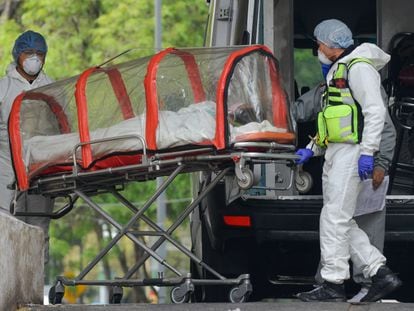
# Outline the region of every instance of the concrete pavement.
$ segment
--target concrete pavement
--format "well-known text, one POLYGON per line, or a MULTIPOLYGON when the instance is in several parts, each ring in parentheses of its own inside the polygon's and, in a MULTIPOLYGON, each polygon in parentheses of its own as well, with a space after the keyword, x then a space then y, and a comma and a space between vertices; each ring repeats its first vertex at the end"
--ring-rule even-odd
POLYGON ((160 311, 193 311, 197 310, 204 311, 268 311, 272 310, 283 311, 297 311, 301 310, 312 311, 377 311, 410 311, 414 310, 414 304, 410 303, 374 303, 357 305, 348 303, 307 303, 293 301, 295 302, 261 302, 237 304, 225 303, 199 303, 177 304, 131 304, 109 305, 64 305, 46 306, 32 305, 19 309, 19 311, 103 311, 107 310, 114 311, 126 311, 130 310, 139 311, 149 310, 160 311))

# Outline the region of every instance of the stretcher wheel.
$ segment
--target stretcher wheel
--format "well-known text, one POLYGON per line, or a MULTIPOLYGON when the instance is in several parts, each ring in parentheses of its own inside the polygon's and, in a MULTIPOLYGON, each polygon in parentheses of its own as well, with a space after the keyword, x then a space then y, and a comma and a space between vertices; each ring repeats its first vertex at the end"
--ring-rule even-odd
POLYGON ((250 292, 247 292, 242 288, 238 286, 232 288, 229 293, 229 299, 231 303, 241 303, 246 302, 250 294, 250 292))
POLYGON ((122 287, 116 286, 112 287, 111 287, 109 295, 109 303, 112 304, 120 304, 123 296, 123 291, 122 287))
POLYGON ((114 294, 112 295, 111 295, 109 303, 112 304, 120 304, 122 299, 122 294, 114 294))
POLYGON ((243 168, 242 171, 243 178, 237 180, 238 186, 243 190, 247 190, 251 188, 253 186, 254 182, 254 175, 252 171, 248 168, 243 168))
POLYGON ((171 292, 171 301, 176 304, 186 303, 189 302, 190 298, 190 292, 186 291, 186 292, 183 291, 181 287, 174 287, 171 292))
POLYGON ((308 172, 300 170, 300 171, 297 172, 295 180, 295 184, 296 188, 300 194, 304 194, 308 192, 309 192, 313 185, 313 181, 312 177, 308 172))
POLYGON ((64 293, 64 287, 62 286, 58 287, 61 289, 57 291, 56 290, 56 285, 53 285, 50 289, 48 295, 49 303, 53 305, 57 304, 61 304, 63 299, 64 293))

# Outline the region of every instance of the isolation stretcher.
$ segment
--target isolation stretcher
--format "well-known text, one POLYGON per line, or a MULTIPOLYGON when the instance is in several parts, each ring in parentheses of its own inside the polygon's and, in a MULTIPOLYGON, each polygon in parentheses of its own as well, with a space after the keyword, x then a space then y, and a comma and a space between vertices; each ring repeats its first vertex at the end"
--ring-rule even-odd
POLYGON ((76 200, 80 198, 119 232, 73 280, 59 276, 50 293, 51 303, 61 303, 65 286, 88 285, 108 285, 116 288, 112 300, 116 301, 123 286, 138 286, 145 285, 174 286, 170 296, 174 302, 187 302, 196 285, 234 285, 229 295, 231 301, 238 302, 245 301, 252 290, 248 274, 232 279, 225 278, 197 257, 172 236, 174 232, 215 185, 228 175, 234 175, 241 190, 249 189, 255 183, 251 168, 254 163, 282 162, 288 165, 294 162, 295 137, 284 92, 280 85, 277 62, 269 49, 264 46, 257 45, 245 47, 182 49, 168 48, 154 55, 110 66, 89 68, 80 75, 20 94, 14 102, 9 119, 10 146, 16 179, 14 184, 17 198, 24 191, 51 197, 69 197, 69 204, 58 211, 43 216, 58 218, 71 211, 76 200), (180 173, 203 171, 214 172, 214 177, 181 213, 169 228, 163 230, 145 214, 151 205, 180 173), (123 277, 112 280, 86 280, 86 276, 119 241, 122 237, 126 237, 145 251, 145 256, 135 263, 123 277), (194 262, 209 271, 216 279, 195 279, 172 266, 157 254, 156 250, 165 242, 171 243, 194 262), (120 193, 126 183, 148 181, 160 176, 167 176, 163 183, 141 207, 135 206, 120 193), (100 193, 110 193, 124 206, 134 213, 126 224, 120 224, 92 199, 100 193), (178 276, 174 279, 134 279, 133 275, 151 256, 178 276), (132 227, 138 221, 144 222, 154 231, 131 233, 132 227), (140 236, 157 236, 156 243, 147 246, 140 236))

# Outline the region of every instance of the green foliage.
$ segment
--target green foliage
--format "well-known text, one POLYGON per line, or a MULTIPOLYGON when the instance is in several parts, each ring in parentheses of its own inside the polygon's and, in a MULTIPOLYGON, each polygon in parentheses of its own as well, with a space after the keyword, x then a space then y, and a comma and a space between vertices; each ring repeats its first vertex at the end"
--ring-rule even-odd
MULTIPOLYGON (((52 78, 59 79, 77 74, 89 67, 97 65, 114 56, 128 49, 138 49, 133 57, 152 54, 154 50, 154 34, 155 24, 153 0, 125 0, 121 1, 103 0, 73 1, 51 0, 22 0, 16 13, 0 27, 0 70, 4 71, 12 59, 11 51, 15 38, 22 32, 29 29, 42 33, 46 38, 49 48, 45 70, 52 78)), ((172 46, 182 47, 189 46, 201 46, 203 42, 204 29, 208 8, 204 1, 187 0, 183 1, 164 0, 162 3, 163 47, 172 46)))
POLYGON ((312 50, 308 49, 295 49, 294 60, 295 68, 294 66, 295 75, 296 83, 297 81, 299 91, 305 86, 312 88, 322 81, 323 79, 321 72, 321 67, 319 62, 317 58, 312 54, 312 50))
POLYGON ((0 28, 0 72, 2 76, 6 72, 7 65, 13 60, 11 52, 14 42, 16 38, 20 33, 20 27, 15 20, 10 20, 2 24, 0 28))

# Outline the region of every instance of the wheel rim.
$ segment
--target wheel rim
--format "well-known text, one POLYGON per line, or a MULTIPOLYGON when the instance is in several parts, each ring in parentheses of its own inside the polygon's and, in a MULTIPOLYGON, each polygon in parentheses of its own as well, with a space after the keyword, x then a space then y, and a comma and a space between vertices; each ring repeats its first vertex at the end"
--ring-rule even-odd
POLYGON ((179 287, 175 287, 171 292, 171 299, 174 303, 179 304, 183 303, 188 301, 189 297, 189 294, 187 293, 182 296, 181 299, 179 299, 177 298, 175 293, 180 289, 179 287))
POLYGON ((298 173, 296 178, 295 183, 296 187, 299 192, 299 193, 304 194, 310 191, 311 188, 313 184, 312 178, 310 174, 307 172, 303 171, 298 173))
POLYGON ((233 303, 241 303, 245 302, 246 298, 246 296, 244 295, 241 296, 235 295, 236 293, 239 289, 238 287, 234 288, 230 291, 230 301, 233 303))
POLYGON ((249 169, 243 169, 242 171, 244 179, 240 179, 238 180, 238 184, 241 189, 246 190, 251 188, 253 184, 253 177, 254 179, 253 172, 249 169))

